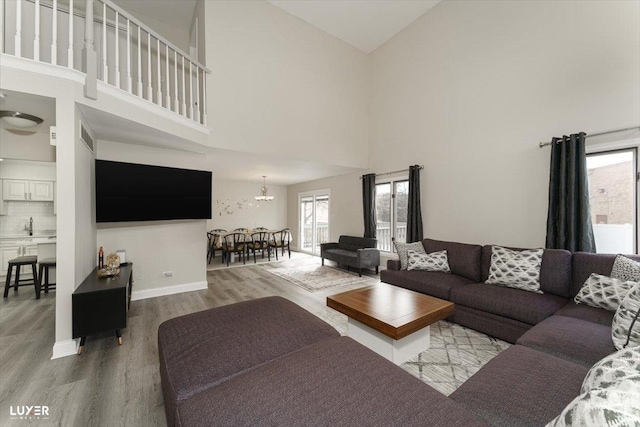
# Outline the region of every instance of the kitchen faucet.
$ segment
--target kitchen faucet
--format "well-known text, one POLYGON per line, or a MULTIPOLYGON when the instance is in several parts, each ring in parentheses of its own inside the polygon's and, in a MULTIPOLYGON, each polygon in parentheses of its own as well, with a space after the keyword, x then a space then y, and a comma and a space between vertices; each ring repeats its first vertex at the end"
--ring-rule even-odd
POLYGON ((33 234, 33 219, 34 218, 30 217, 29 222, 29 226, 25 225, 25 230, 28 230, 29 232, 29 236, 32 236, 33 234))

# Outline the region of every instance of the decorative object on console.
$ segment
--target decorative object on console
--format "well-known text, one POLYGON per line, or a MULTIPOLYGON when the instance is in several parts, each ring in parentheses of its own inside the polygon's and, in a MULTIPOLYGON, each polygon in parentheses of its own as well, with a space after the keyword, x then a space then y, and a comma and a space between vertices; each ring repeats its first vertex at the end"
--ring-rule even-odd
POLYGON ((121 249, 116 251, 117 256, 120 258, 120 263, 122 264, 126 264, 126 251, 123 249, 121 249))
POLYGON ((0 118, 6 123, 14 127, 24 129, 34 127, 42 123, 43 119, 39 117, 32 115, 24 113, 14 111, 2 110, 0 113, 0 118))
POLYGON ((106 258, 105 268, 99 269, 97 273, 99 277, 115 276, 120 274, 120 264, 121 266, 120 257, 116 254, 111 252, 106 258))
POLYGON ((627 294, 618 308, 614 316, 612 324, 612 339, 615 346, 618 350, 629 347, 640 346, 640 284, 636 284, 627 294))
POLYGON ((538 293, 543 293, 540 289, 540 272, 542 261, 543 249, 531 249, 520 251, 510 249, 499 246, 492 246, 490 270, 489 275, 485 283, 488 284, 508 287, 538 293))
POLYGON ((402 270, 406 270, 408 266, 408 251, 411 250, 420 254, 426 254, 426 252, 422 243, 423 242, 406 243, 398 242, 394 241, 394 245, 399 258, 402 270))
POLYGON ((615 312, 628 293, 636 284, 635 282, 621 280, 594 273, 593 272, 585 282, 576 296, 575 295, 574 301, 579 304, 582 303, 597 308, 602 308, 609 311, 615 312))
POLYGON ((424 254, 419 253, 412 250, 408 250, 408 261, 407 270, 417 270, 437 272, 451 273, 448 261, 447 251, 445 250, 424 254))
POLYGON ((618 254, 615 259, 614 264, 612 268, 611 277, 625 281, 640 282, 640 263, 622 255, 618 254))
POLYGON ((263 193, 259 196, 254 197, 256 201, 270 201, 274 200, 274 196, 268 196, 267 193, 268 189, 266 186, 266 176, 262 176, 263 178, 263 185, 261 188, 261 193, 263 193))

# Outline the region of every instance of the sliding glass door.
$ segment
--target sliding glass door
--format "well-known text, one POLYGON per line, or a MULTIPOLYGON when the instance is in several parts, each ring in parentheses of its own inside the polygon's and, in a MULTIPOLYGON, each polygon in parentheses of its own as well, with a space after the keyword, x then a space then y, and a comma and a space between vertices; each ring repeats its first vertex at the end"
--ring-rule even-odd
POLYGON ((329 202, 330 198, 328 190, 309 193, 303 193, 299 195, 300 215, 300 233, 301 251, 309 253, 320 255, 320 244, 325 243, 329 241, 329 202))

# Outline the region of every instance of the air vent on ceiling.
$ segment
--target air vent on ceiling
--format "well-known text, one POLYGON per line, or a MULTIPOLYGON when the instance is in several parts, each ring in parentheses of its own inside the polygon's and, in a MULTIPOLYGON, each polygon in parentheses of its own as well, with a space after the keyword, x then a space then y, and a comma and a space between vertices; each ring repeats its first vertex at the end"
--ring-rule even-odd
POLYGON ((54 126, 50 126, 50 145, 55 146, 57 145, 57 134, 56 127, 54 126))
POLYGON ((81 139, 93 154, 94 151, 94 143, 92 138, 89 133, 81 123, 80 128, 80 137, 81 139))

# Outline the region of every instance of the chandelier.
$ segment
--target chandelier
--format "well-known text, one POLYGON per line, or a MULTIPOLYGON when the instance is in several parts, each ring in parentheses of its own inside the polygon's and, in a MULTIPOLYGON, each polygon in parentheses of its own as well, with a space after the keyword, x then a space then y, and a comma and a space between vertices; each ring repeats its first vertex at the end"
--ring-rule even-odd
POLYGON ((254 197, 256 201, 272 201, 274 198, 274 196, 267 196, 267 192, 268 190, 266 186, 266 176, 262 176, 263 178, 263 185, 260 190, 262 194, 260 196, 256 196, 254 197))

